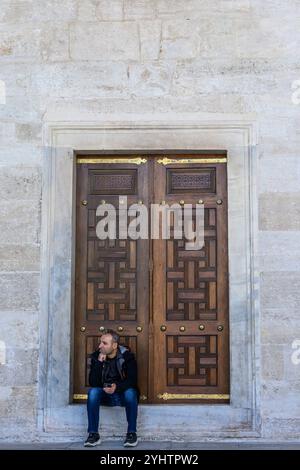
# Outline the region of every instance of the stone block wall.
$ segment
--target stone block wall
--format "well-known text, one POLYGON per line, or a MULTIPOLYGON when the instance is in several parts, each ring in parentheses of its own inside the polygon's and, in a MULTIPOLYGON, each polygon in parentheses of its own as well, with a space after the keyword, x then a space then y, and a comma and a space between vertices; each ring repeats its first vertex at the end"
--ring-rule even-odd
POLYGON ((262 437, 268 439, 300 438, 300 366, 292 363, 292 341, 300 337, 300 104, 292 99, 294 82, 300 79, 300 0, 64 0, 2 0, 0 10, 0 228, 0 337, 3 362, 0 367, 0 437, 7 438, 33 439, 38 435, 37 408, 39 345, 40 273, 43 268, 40 263, 43 142, 42 131, 46 119, 79 121, 83 114, 87 120, 95 113, 133 117, 137 115, 196 113, 254 115, 259 128, 259 258, 261 302, 262 437))

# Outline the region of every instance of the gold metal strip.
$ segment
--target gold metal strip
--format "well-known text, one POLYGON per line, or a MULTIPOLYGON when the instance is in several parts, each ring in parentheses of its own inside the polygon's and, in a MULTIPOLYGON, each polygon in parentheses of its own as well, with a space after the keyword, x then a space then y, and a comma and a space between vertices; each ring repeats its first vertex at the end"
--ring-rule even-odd
POLYGON ((157 164, 158 163, 165 165, 171 164, 194 163, 225 163, 227 162, 227 158, 191 158, 177 159, 173 159, 166 157, 157 160, 157 164))
POLYGON ((133 157, 129 158, 77 158, 76 162, 79 164, 90 163, 127 163, 139 165, 147 162, 147 158, 136 157, 133 157))
POLYGON ((74 401, 75 400, 87 399, 88 395, 86 394, 74 394, 73 397, 74 401))
MULTIPOLYGON (((182 399, 229 399, 231 395, 223 394, 173 394, 166 393, 162 394, 159 394, 157 398, 165 400, 182 399)), ((73 397, 74 400, 84 400, 88 398, 87 394, 74 394, 73 397)), ((145 400, 148 398, 142 395, 140 400, 145 400)))
POLYGON ((144 395, 141 395, 140 398, 140 400, 144 401, 148 399, 148 397, 144 395))
MULTIPOLYGON (((73 397, 74 400, 80 400, 87 399, 88 395, 86 394, 74 394, 73 397)), ((147 400, 147 396, 143 395, 141 395, 140 398, 140 400, 144 401, 147 400)))
POLYGON ((156 396, 160 399, 166 400, 181 399, 213 399, 218 400, 218 399, 222 400, 231 398, 229 394, 178 394, 162 393, 164 394, 159 394, 156 396))

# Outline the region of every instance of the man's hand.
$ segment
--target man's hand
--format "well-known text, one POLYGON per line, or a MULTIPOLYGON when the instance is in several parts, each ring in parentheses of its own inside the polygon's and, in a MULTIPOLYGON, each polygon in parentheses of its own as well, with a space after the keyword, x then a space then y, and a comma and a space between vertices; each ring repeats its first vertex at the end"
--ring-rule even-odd
POLYGON ((106 355, 100 352, 98 357, 98 361, 102 362, 106 360, 106 355))
POLYGON ((103 388, 104 391, 109 394, 113 394, 115 392, 116 388, 116 384, 112 384, 112 386, 111 387, 107 387, 103 388))

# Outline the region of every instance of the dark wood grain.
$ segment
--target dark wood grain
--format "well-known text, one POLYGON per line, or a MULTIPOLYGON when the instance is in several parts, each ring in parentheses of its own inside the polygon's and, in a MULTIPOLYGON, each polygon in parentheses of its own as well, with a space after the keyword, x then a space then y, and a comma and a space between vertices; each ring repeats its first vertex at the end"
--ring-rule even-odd
MULTIPOLYGON (((118 329, 122 326, 121 341, 137 355, 139 384, 142 395, 148 398, 142 403, 168 403, 157 396, 164 393, 181 394, 229 394, 229 344, 227 186, 226 163, 186 163, 163 165, 156 162, 162 156, 156 153, 146 156, 147 162, 140 165, 125 163, 86 163, 77 165, 76 198, 76 254, 73 382, 75 394, 86 394, 88 389, 89 354, 97 347, 101 334, 99 327, 118 329), (142 200, 149 209, 151 204, 165 202, 170 205, 181 200, 195 205, 200 198, 204 201, 205 219, 205 246, 200 250, 186 250, 185 240, 176 240, 171 236, 170 240, 99 240, 96 235, 96 209, 102 200, 117 205, 120 194, 127 195, 128 205, 142 200), (166 325, 166 332, 161 331, 161 325, 166 325), (143 329, 139 334, 135 328, 139 326, 143 329), (83 200, 87 200, 87 205, 81 205, 83 200), (199 330, 199 325, 204 325, 204 330, 199 330), (219 325, 223 327, 222 331, 217 330, 219 325), (185 331, 179 330, 184 325, 185 331)), ((184 153, 179 155, 167 153, 170 158, 213 158, 214 154, 184 153)), ((215 403, 215 399, 186 399, 176 400, 176 403, 215 403)), ((226 398, 217 402, 229 402, 226 398)))

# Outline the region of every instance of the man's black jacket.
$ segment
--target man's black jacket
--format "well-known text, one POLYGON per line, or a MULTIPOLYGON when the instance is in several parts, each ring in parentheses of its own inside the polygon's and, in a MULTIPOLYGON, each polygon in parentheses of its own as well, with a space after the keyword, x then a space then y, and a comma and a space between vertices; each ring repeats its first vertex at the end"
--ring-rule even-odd
MULTIPOLYGON (((123 346, 119 346, 117 351, 116 362, 117 367, 120 375, 120 381, 117 382, 116 392, 120 393, 124 391, 129 388, 135 388, 138 393, 138 400, 140 393, 137 384, 137 365, 136 360, 134 354, 130 352, 127 348, 123 346)), ((98 359, 99 354, 99 350, 97 350, 91 354, 91 366, 89 376, 89 385, 92 387, 103 387, 103 376, 105 364, 105 361, 101 362, 98 359)))

